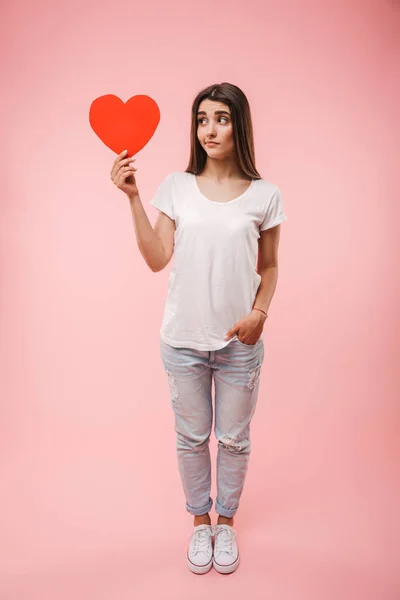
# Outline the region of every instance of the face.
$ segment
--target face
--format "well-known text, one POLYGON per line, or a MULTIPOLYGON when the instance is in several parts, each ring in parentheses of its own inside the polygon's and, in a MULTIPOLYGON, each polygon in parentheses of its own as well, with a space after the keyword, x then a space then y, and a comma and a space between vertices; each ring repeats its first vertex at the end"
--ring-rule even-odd
POLYGON ((215 158, 223 158, 233 153, 234 149, 233 131, 230 110, 226 104, 206 99, 201 102, 198 108, 197 121, 197 136, 201 145, 209 157, 215 158), (217 144, 208 145, 208 141, 215 141, 217 144))

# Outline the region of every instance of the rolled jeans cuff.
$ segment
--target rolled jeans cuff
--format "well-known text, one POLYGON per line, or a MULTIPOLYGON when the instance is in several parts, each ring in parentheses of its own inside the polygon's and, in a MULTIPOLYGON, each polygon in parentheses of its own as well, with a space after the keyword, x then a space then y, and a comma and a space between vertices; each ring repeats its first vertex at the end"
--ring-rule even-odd
POLYGON ((213 501, 211 497, 209 497, 209 502, 205 505, 203 507, 197 508, 191 507, 186 501, 186 507, 187 511, 193 515, 197 516, 202 515, 208 513, 211 509, 213 505, 213 501))
POLYGON ((236 513, 238 509, 239 508, 229 509, 228 509, 224 507, 219 503, 217 498, 215 509, 216 513, 222 516, 229 518, 233 517, 236 513))

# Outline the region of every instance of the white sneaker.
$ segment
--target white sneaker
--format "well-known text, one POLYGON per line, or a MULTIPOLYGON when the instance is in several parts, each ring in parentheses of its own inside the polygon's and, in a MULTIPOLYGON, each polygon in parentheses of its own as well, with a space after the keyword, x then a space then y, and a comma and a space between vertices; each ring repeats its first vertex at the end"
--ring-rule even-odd
POLYGON ((213 561, 214 568, 220 573, 227 574, 235 571, 239 564, 239 554, 236 539, 236 532, 230 525, 224 524, 214 525, 215 539, 213 561))
POLYGON ((187 555, 187 563, 190 570, 194 573, 199 574, 203 574, 207 572, 211 569, 213 562, 212 558, 213 550, 212 542, 213 532, 213 525, 202 524, 195 527, 190 539, 187 555))

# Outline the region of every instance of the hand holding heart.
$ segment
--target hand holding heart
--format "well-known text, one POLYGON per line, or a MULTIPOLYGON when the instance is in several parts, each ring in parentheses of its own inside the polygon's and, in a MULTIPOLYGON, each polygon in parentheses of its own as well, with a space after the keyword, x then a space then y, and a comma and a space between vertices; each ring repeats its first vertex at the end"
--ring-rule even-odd
POLYGON ((139 194, 135 178, 135 174, 136 168, 132 165, 135 160, 133 157, 124 158, 128 151, 124 150, 114 161, 110 175, 113 182, 116 186, 128 195, 128 198, 139 194))

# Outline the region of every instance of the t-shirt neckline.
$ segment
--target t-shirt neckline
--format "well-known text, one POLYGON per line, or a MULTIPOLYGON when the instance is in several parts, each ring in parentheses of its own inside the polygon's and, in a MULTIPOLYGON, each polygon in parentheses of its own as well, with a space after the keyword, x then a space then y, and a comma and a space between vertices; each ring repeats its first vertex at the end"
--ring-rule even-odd
POLYGON ((200 196, 205 200, 210 203, 216 204, 219 205, 225 205, 233 203, 243 198, 250 190, 253 186, 256 180, 257 179, 252 179, 250 184, 242 194, 241 194, 237 197, 231 200, 225 202, 213 201, 208 198, 203 194, 198 186, 195 173, 191 173, 194 184, 197 191, 200 196))

